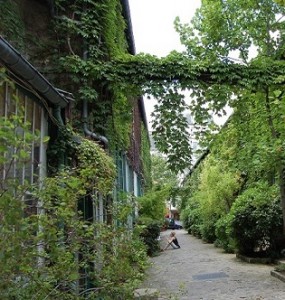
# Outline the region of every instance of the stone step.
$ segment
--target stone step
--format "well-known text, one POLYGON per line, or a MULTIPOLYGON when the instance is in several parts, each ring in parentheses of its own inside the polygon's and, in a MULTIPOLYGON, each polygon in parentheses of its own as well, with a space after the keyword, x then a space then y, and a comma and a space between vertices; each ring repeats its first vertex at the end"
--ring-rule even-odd
POLYGON ((134 292, 134 299, 139 300, 158 300, 159 292, 157 289, 151 288, 142 288, 140 289, 136 289, 134 292))

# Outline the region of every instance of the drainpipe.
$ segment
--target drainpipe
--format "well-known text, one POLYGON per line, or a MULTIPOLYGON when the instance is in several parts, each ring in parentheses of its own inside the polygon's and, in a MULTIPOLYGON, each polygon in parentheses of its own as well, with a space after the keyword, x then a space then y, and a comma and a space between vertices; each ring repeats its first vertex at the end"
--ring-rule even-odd
MULTIPOLYGON (((53 116, 56 120, 58 124, 57 124, 59 129, 65 128, 64 127, 64 123, 61 114, 61 107, 59 106, 55 106, 52 111, 53 115, 53 116)), ((60 149, 58 155, 58 166, 59 170, 62 170, 64 168, 65 162, 65 155, 64 150, 60 149)))
MULTIPOLYGON (((91 137, 98 141, 98 140, 102 142, 105 146, 105 148, 108 148, 108 139, 104 136, 102 136, 93 132, 88 129, 88 103, 86 99, 84 99, 83 102, 83 113, 82 117, 83 121, 83 128, 84 132, 86 135, 91 137)), ((86 61, 88 56, 88 52, 87 48, 86 43, 84 43, 84 47, 85 49, 83 53, 83 60, 86 61)))
POLYGON ((102 136, 93 132, 88 129, 88 110, 87 106, 88 106, 87 100, 83 100, 83 126, 84 132, 86 135, 91 137, 102 142, 105 146, 107 149, 108 145, 108 139, 104 136, 102 136))

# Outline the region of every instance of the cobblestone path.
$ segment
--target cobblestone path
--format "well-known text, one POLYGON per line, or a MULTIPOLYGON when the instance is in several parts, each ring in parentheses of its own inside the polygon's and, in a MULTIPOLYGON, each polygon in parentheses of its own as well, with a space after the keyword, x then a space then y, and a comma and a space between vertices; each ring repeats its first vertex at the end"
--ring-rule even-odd
MULTIPOLYGON (((270 275, 270 271, 274 269, 274 265, 251 264, 241 261, 233 254, 225 254, 222 249, 216 248, 214 245, 205 243, 201 240, 190 235, 184 230, 176 230, 177 237, 182 249, 173 249, 170 247, 158 256, 151 259, 152 266, 148 269, 147 278, 141 288, 155 288, 159 290, 159 299, 192 300, 200 299, 207 300, 235 300, 239 299, 254 300, 264 300, 285 299, 285 283, 270 275)), ((162 232, 161 244, 164 246, 170 231, 162 232)))

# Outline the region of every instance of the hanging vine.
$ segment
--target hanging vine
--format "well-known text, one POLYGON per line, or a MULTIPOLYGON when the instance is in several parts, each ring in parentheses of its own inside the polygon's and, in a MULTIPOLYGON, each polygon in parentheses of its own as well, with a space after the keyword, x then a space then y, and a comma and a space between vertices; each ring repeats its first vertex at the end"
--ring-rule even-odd
POLYGON ((275 22, 274 17, 277 13, 284 14, 284 8, 270 0, 258 9, 250 2, 245 8, 238 2, 238 9, 230 9, 236 2, 205 1, 190 25, 183 25, 176 19, 175 26, 187 51, 183 53, 173 52, 163 58, 143 54, 137 55, 127 55, 126 32, 126 23, 122 15, 122 7, 120 1, 110 0, 105 1, 75 0, 56 0, 55 19, 54 26, 58 48, 53 55, 54 69, 64 84, 63 88, 74 93, 78 110, 74 115, 73 126, 82 127, 81 117, 82 101, 88 99, 88 107, 92 113, 88 125, 100 134, 109 135, 114 150, 119 145, 128 145, 127 138, 130 121, 120 117, 122 111, 113 107, 123 107, 131 109, 128 97, 146 94, 156 95, 160 103, 155 112, 156 123, 154 127, 155 139, 161 152, 173 148, 175 152, 169 154, 169 163, 173 170, 183 170, 191 160, 191 148, 185 135, 181 135, 182 131, 187 132, 186 124, 181 112, 185 105, 180 91, 191 88, 193 101, 189 107, 195 116, 195 121, 202 124, 209 115, 208 110, 223 114, 224 106, 230 101, 232 93, 239 93, 241 89, 258 90, 267 85, 281 86, 285 80, 282 42, 280 38, 280 45, 268 35, 262 14, 266 14, 267 22, 271 27, 271 31, 275 33, 280 26, 282 32, 282 22, 275 22), (259 46, 260 54, 256 59, 248 62, 248 53, 251 42, 259 46), (242 64, 229 59, 229 53, 236 50, 240 51, 242 64), (214 18, 217 10, 223 12, 219 18, 214 18), (241 33, 238 22, 242 23, 245 35, 241 33), (166 132, 170 133, 170 138, 165 140, 166 132), (214 28, 209 20, 216 20, 214 28), (266 38, 273 45, 265 44, 266 38), (271 48, 272 55, 266 55, 271 48), (169 111, 169 103, 171 103, 171 111, 169 111))

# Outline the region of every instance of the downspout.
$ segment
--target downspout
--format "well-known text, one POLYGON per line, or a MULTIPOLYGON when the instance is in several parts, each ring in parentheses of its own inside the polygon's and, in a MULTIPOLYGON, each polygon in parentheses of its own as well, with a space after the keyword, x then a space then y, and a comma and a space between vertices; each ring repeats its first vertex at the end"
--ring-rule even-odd
MULTIPOLYGON (((59 106, 55 106, 52 111, 53 115, 54 118, 56 119, 59 130, 61 130, 65 127, 64 122, 61 115, 61 107, 59 106)), ((65 165, 65 153, 63 149, 59 149, 58 156, 58 169, 62 171, 65 165)))
MULTIPOLYGON (((109 143, 107 138, 89 130, 88 125, 88 103, 86 99, 84 99, 83 102, 83 113, 82 111, 83 128, 84 132, 86 135, 91 137, 98 141, 98 140, 103 143, 106 149, 108 148, 108 143, 109 143)), ((86 61, 88 52, 86 49, 83 54, 83 60, 86 61)), ((86 45, 85 46, 86 48, 86 45)))
POLYGON ((86 135, 91 137, 102 142, 105 146, 107 149, 108 147, 108 139, 104 136, 102 136, 93 132, 88 129, 88 104, 86 99, 84 100, 83 101, 83 116, 82 114, 83 122, 83 128, 84 132, 86 135))

